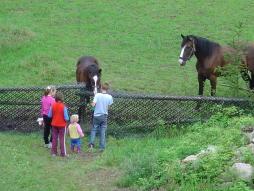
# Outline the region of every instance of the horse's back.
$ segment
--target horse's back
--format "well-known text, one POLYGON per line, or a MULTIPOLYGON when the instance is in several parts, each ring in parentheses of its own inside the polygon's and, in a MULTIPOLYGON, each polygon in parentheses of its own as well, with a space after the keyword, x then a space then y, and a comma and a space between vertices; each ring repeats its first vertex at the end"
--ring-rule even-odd
POLYGON ((98 65, 99 65, 98 61, 95 57, 89 56, 83 56, 79 58, 77 63, 77 67, 81 65, 88 66, 93 64, 98 65))
POLYGON ((206 59, 207 64, 207 68, 211 68, 213 69, 217 67, 222 67, 229 63, 230 63, 230 61, 229 59, 235 51, 234 49, 228 46, 218 46, 213 50, 213 54, 210 57, 206 59))
POLYGON ((235 54, 236 52, 237 51, 233 48, 229 46, 222 46, 221 48, 224 55, 227 54, 235 54))
POLYGON ((231 47, 225 47, 223 48, 223 52, 225 56, 227 61, 225 62, 230 63, 231 61, 231 63, 235 61, 235 59, 239 59, 237 58, 239 55, 239 50, 240 52, 242 62, 246 64, 246 65, 250 71, 254 72, 254 43, 249 43, 239 42, 236 46, 239 48, 235 49, 231 47))
POLYGON ((222 46, 222 52, 223 58, 221 67, 222 66, 226 66, 224 65, 229 64, 233 62, 234 60, 233 61, 235 54, 236 56, 236 49, 233 48, 229 46, 222 46))

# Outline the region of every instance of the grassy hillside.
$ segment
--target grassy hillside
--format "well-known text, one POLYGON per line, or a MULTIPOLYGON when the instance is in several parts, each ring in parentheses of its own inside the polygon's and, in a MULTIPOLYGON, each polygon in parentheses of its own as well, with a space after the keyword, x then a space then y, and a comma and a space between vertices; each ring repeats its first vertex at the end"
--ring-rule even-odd
MULTIPOLYGON (((83 55, 92 55, 98 58, 103 68, 103 80, 110 81, 114 89, 144 92, 155 92, 176 95, 197 95, 197 83, 194 58, 184 69, 179 66, 178 59, 181 39, 180 34, 193 34, 211 39, 225 45, 230 42, 235 34, 235 29, 240 21, 245 25, 242 34, 242 40, 254 41, 254 21, 251 13, 254 11, 254 4, 252 0, 201 1, 197 0, 191 1, 177 0, 148 0, 144 1, 124 0, 101 1, 101 0, 52 1, 2 0, 0 4, 0 56, 0 86, 29 86, 53 84, 75 83, 75 65, 78 58, 83 55)), ((230 96, 230 91, 219 85, 217 94, 230 96)), ((205 94, 209 94, 208 82, 205 94)), ((224 80, 220 78, 219 83, 224 80)))

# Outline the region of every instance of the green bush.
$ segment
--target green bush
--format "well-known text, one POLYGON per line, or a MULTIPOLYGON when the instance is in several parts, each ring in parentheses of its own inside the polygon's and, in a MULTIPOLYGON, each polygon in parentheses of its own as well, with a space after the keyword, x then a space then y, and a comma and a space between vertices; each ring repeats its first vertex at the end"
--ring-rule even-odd
MULTIPOLYGON (((234 155, 237 148, 243 146, 245 142, 240 130, 241 126, 245 124, 251 124, 251 117, 242 115, 241 111, 236 107, 229 107, 227 108, 217 107, 217 112, 205 123, 197 123, 180 128, 176 126, 167 127, 163 122, 159 127, 147 137, 140 139, 139 146, 143 148, 135 151, 138 152, 130 156, 123 162, 121 167, 124 171, 124 175, 118 183, 119 186, 126 187, 134 187, 140 190, 149 190, 162 187, 168 190, 215 190, 217 185, 221 183, 220 175, 233 164, 234 155), (190 155, 199 153, 203 149, 207 148, 210 145, 215 145, 218 149, 216 153, 211 154, 201 157, 197 162, 183 165, 180 161, 184 158, 190 155)), ((244 154, 244 161, 253 164, 252 156, 247 150, 244 154)), ((249 188, 241 183, 233 182, 235 190, 242 188, 249 188)))

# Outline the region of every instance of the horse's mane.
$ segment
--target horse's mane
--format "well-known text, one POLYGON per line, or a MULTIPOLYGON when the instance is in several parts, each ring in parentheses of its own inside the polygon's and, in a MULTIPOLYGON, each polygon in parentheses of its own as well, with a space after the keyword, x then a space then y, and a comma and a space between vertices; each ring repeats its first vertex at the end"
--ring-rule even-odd
POLYGON ((214 49, 220 47, 220 44, 217 43, 209 40, 205 38, 192 35, 190 35, 188 36, 193 38, 195 42, 195 46, 197 53, 198 54, 202 55, 204 57, 208 57, 212 55, 214 50, 216 50, 214 49))

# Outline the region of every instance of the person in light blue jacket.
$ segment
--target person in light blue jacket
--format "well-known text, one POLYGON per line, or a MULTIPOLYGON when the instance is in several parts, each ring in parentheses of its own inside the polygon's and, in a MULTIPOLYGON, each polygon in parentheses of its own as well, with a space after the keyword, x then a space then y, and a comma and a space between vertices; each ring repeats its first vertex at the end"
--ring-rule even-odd
POLYGON ((100 136, 100 140, 99 147, 100 151, 103 151, 105 149, 106 145, 105 135, 106 135, 107 126, 108 112, 109 106, 113 104, 113 100, 112 96, 107 93, 108 89, 109 89, 109 85, 108 83, 104 83, 101 87, 101 93, 97 93, 94 98, 92 104, 93 108, 94 106, 93 122, 93 126, 91 132, 89 147, 92 148, 90 149, 94 148, 94 142, 97 130, 99 131, 100 136))

